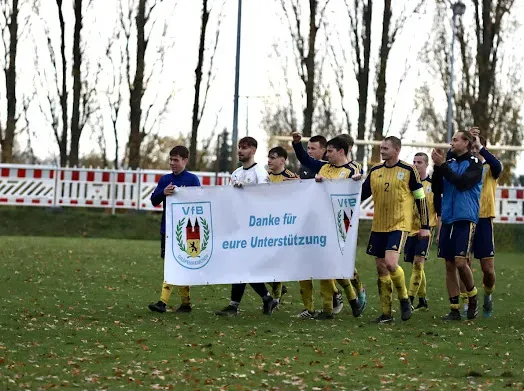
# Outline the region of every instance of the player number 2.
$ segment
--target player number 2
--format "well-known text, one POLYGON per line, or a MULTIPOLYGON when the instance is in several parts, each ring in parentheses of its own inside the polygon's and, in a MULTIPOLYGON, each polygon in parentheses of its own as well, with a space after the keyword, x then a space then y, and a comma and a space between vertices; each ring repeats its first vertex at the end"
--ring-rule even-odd
POLYGON ((390 184, 389 182, 385 182, 385 192, 389 192, 388 191, 390 184))

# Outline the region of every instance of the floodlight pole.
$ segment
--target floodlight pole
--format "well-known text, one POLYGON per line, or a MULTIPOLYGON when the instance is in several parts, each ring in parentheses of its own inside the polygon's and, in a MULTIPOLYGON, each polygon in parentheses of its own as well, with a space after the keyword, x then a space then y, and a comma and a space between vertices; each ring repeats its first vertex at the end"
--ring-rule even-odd
POLYGON ((238 160, 237 148, 238 140, 238 122, 239 100, 239 87, 240 65, 241 30, 242 6, 242 0, 238 0, 237 34, 236 49, 235 81, 234 104, 233 120, 232 141, 232 172, 237 168, 238 160))
POLYGON ((466 7, 466 5, 459 0, 451 5, 451 8, 453 12, 452 23, 452 37, 450 57, 450 81, 448 99, 447 122, 447 142, 450 143, 452 138, 453 132, 453 105, 452 107, 454 90, 453 88, 454 68, 454 46, 456 34, 456 17, 464 14, 466 7))

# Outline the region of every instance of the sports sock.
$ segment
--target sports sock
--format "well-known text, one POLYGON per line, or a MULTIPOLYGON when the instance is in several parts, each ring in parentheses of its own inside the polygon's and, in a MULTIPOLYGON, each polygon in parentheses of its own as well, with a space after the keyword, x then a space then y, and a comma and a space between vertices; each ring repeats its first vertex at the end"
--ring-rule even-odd
POLYGON ((358 295, 364 288, 360 278, 360 276, 357 269, 355 267, 354 271, 354 275, 352 279, 351 278, 351 283, 358 295))
POLYGON ((182 306, 183 305, 190 305, 190 287, 188 286, 177 286, 178 293, 180 297, 182 306))
POLYGON ((333 296, 336 292, 334 288, 335 286, 335 280, 330 279, 328 280, 320 280, 320 291, 322 299, 323 308, 323 312, 329 314, 333 314, 333 296))
POLYGON ((390 273, 391 279, 397 291, 398 297, 400 299, 407 299, 408 297, 405 281, 405 277, 404 272, 401 266, 399 265, 396 270, 392 273, 390 273))
POLYGON ((413 265, 410 281, 409 285, 408 296, 412 296, 413 297, 417 296, 421 284, 424 268, 423 263, 418 262, 414 262, 413 265))
POLYGON ((460 295, 461 300, 463 304, 467 304, 469 300, 467 292, 461 292, 460 295))
POLYGON ((389 274, 385 276, 379 276, 378 281, 377 279, 380 301, 381 305, 383 314, 391 316, 392 300, 392 284, 390 275, 389 274))
POLYGON ((354 288, 350 280, 348 279, 338 279, 337 281, 342 287, 349 302, 353 301, 352 300, 356 299, 357 296, 354 288))
POLYGON ((273 298, 280 300, 280 299, 282 295, 282 286, 283 286, 282 282, 274 282, 271 284, 272 290, 272 294, 271 294, 273 298))
POLYGON ((314 312, 313 293, 313 281, 311 280, 301 280, 303 281, 299 281, 301 298, 304 305, 305 309, 312 313, 314 312))
POLYGON ((169 300, 172 293, 172 291, 173 285, 163 282, 162 287, 160 299, 163 303, 167 304, 169 300))
POLYGON ((426 280, 425 271, 423 267, 422 272, 422 277, 417 295, 422 298, 426 298, 427 294, 426 285, 426 280))
POLYGON ((449 297, 450 305, 451 310, 459 310, 460 308, 459 300, 459 296, 449 297))
POLYGON ((483 287, 485 295, 489 295, 488 296, 492 294, 495 289, 495 285, 491 286, 493 287, 488 287, 485 285, 483 285, 483 287))

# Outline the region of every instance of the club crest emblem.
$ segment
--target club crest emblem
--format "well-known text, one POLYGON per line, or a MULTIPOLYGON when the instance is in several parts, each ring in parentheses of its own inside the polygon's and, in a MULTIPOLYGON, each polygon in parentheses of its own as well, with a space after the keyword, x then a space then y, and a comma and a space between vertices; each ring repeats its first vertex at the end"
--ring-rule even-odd
POLYGON ((352 226, 353 212, 357 202, 356 194, 339 194, 333 195, 332 193, 331 198, 334 215, 339 247, 341 252, 343 255, 347 235, 352 226))
POLYGON ((172 204, 173 227, 172 246, 173 256, 180 265, 186 268, 193 269, 198 269, 204 267, 209 261, 211 257, 213 249, 212 221, 211 214, 211 206, 209 202, 200 202, 196 203, 190 203, 172 204))

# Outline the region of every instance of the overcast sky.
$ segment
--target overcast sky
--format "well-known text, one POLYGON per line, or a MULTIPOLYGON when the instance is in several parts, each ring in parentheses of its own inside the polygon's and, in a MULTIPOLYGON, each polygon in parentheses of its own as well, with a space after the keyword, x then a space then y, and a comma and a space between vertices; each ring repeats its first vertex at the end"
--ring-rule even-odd
MULTIPOLYGON (((275 104, 279 99, 277 94, 283 94, 282 57, 294 58, 290 50, 288 27, 283 21, 279 1, 267 0, 243 0, 242 43, 240 95, 239 138, 246 134, 246 115, 249 115, 249 134, 257 138, 261 146, 256 159, 262 163, 266 161, 267 137, 260 124, 265 105, 275 104), (272 48, 276 42, 283 53, 279 59, 272 48), (250 96, 248 109, 246 96, 250 96)), ((168 15, 168 40, 175 45, 169 49, 166 62, 167 71, 150 89, 148 99, 158 94, 175 93, 171 108, 159 129, 161 135, 174 135, 190 132, 194 87, 194 70, 197 58, 201 5, 199 1, 179 1, 173 11, 173 2, 166 2, 157 10, 159 19, 168 15)), ((402 124, 413 112, 415 90, 428 76, 424 66, 416 59, 430 32, 433 20, 433 8, 429 3, 421 13, 411 17, 392 49, 388 74, 388 101, 386 113, 386 125, 390 135, 397 135, 402 124), (399 81, 407 65, 409 70, 399 89, 399 81)), ((237 8, 237 0, 227 0, 222 10, 223 16, 214 72, 217 77, 212 84, 207 108, 199 130, 200 140, 209 135, 217 122, 217 131, 225 127, 232 129, 237 8)), ((94 57, 102 53, 116 23, 116 0, 95 1, 84 23, 84 38, 89 44, 88 52, 94 57)), ((20 89, 30 89, 34 83, 34 41, 39 47, 40 53, 45 53, 45 43, 42 39, 42 20, 33 17, 32 38, 21 44, 19 61, 21 78, 20 89)), ((31 126, 34 131, 33 147, 38 157, 57 155, 58 150, 50 127, 44 123, 37 109, 31 113, 31 126)), ((343 0, 332 0, 327 16, 330 28, 339 31, 344 41, 348 22, 343 0)), ((346 75, 348 81, 346 102, 355 130, 358 115, 356 86, 352 72, 352 64, 347 64, 346 75)), ((45 0, 42 5, 42 19, 46 21, 57 38, 56 2, 45 0)), ((380 40, 382 12, 379 3, 375 1, 372 56, 377 57, 380 40)), ((87 127, 81 141, 81 154, 99 149, 96 134, 87 127)), ((213 39, 218 13, 223 1, 212 0, 214 7, 209 26, 209 38, 213 39)), ((408 141, 424 140, 424 134, 416 130, 416 118, 411 118, 411 126, 405 137, 408 141)), ((303 87, 292 67, 289 75, 292 88, 298 96, 303 87)), ((523 29, 519 27, 511 44, 515 48, 522 47, 523 29)), ((72 8, 64 6, 68 30, 72 32, 73 22, 72 8)), ((121 119, 120 144, 127 142, 126 117, 121 119)), ((111 157, 114 142, 112 132, 109 128, 106 132, 106 142, 111 157)), ((326 60, 323 78, 329 82, 331 76, 330 63, 326 60)), ((396 16, 409 1, 394 1, 396 16)), ((406 148, 401 157, 410 161, 415 151, 406 148)), ((513 15, 522 15, 524 5, 518 2, 513 15)), ((337 109, 340 103, 335 90, 333 90, 333 104, 337 109)), ((522 157, 519 161, 518 173, 524 174, 524 165, 522 157)), ((370 85, 370 96, 374 95, 374 79, 370 85)), ((441 96, 437 81, 434 85, 435 91, 441 96)), ((441 107, 444 111, 446 102, 441 101, 441 107)), ((342 43, 350 48, 348 40, 342 43)), ((66 50, 70 53, 70 43, 66 50)))

